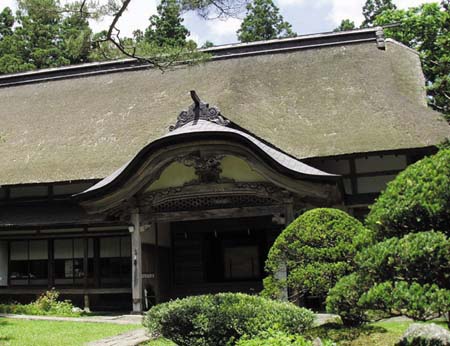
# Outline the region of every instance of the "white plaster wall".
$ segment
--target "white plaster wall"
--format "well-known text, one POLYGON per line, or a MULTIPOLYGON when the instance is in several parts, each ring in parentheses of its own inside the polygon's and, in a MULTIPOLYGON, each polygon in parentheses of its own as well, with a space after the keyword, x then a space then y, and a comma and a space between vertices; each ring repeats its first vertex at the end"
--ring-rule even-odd
POLYGON ((399 156, 391 155, 384 155, 382 156, 372 156, 365 158, 361 158, 355 159, 355 167, 357 173, 363 173, 384 171, 395 170, 401 170, 407 167, 407 160, 405 155, 397 155, 399 156))

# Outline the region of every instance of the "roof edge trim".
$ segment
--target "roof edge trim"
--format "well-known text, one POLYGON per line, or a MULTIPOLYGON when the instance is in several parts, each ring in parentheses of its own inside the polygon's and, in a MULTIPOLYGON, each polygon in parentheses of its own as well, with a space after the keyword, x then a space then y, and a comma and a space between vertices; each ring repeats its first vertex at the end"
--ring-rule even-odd
MULTIPOLYGON (((363 29, 338 32, 331 32, 298 36, 297 37, 245 43, 240 43, 220 46, 204 49, 200 49, 199 51, 212 54, 212 60, 218 60, 243 57, 256 55, 280 53, 304 49, 308 49, 348 44, 360 43, 373 41, 377 43, 377 34, 382 30, 379 26, 374 28, 363 29)), ((123 59, 113 61, 97 62, 37 70, 18 73, 1 75, 0 78, 0 87, 16 86, 24 84, 79 77, 84 77, 101 74, 134 70, 148 69, 153 67, 147 63, 134 59, 123 59)), ((187 62, 180 62, 180 65, 187 62)))

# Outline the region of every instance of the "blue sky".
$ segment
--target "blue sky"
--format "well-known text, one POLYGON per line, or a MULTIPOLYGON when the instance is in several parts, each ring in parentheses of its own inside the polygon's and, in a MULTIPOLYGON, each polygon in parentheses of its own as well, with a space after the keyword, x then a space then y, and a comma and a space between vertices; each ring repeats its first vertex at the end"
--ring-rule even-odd
MULTIPOLYGON (((291 23, 295 32, 303 34, 331 31, 345 18, 349 18, 359 25, 362 20, 361 9, 366 0, 275 0, 276 5, 280 8, 281 13, 287 21, 291 23)), ((232 43, 237 41, 236 32, 240 25, 241 19, 232 18, 225 20, 206 20, 193 13, 186 13, 184 23, 191 33, 191 37, 200 45, 208 40, 218 44, 232 43)), ((123 35, 130 35, 134 30, 139 29, 143 30, 148 24, 148 18, 156 12, 157 0, 132 0, 126 13, 119 22, 119 27, 123 35)), ((434 2, 438 0, 393 0, 399 8, 406 8, 426 2, 434 2)), ((95 30, 100 30, 108 26, 108 17, 101 21, 90 23, 95 30)), ((15 0, 0 0, 0 8, 7 6, 15 7, 15 0)))

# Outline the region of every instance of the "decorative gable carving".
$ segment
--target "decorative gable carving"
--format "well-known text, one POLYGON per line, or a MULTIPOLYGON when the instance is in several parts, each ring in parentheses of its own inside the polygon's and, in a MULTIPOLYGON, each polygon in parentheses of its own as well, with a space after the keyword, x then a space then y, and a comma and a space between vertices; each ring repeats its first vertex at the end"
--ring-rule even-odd
POLYGON ((183 111, 178 115, 177 122, 169 127, 169 131, 172 131, 185 125, 191 122, 201 120, 209 121, 219 125, 226 126, 230 125, 230 121, 225 118, 221 115, 220 110, 216 107, 210 107, 209 104, 202 102, 198 96, 195 91, 191 91, 191 96, 194 102, 188 109, 187 111, 183 111))

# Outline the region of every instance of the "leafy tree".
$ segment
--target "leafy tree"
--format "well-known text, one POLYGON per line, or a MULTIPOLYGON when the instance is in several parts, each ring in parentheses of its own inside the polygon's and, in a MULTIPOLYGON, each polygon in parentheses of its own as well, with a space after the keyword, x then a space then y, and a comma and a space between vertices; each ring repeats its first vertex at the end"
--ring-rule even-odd
POLYGON ((411 232, 426 231, 431 229, 442 230, 448 235, 450 234, 450 149, 442 149, 437 154, 423 159, 411 165, 397 176, 394 180, 388 183, 386 190, 381 194, 372 206, 366 220, 367 226, 374 231, 379 239, 395 236, 401 236, 411 232))
POLYGON ((335 29, 334 28, 334 32, 337 32, 351 30, 356 29, 356 26, 354 22, 349 19, 346 19, 342 20, 339 26, 335 29))
POLYGON ((361 27, 366 27, 373 26, 375 20, 378 15, 387 10, 395 10, 396 7, 392 0, 366 0, 366 2, 362 9, 364 20, 361 27))
POLYGON ((181 8, 179 4, 176 0, 162 0, 157 9, 158 14, 150 17, 150 25, 145 32, 145 38, 148 43, 151 43, 161 47, 167 46, 172 47, 182 47, 186 45, 186 39, 189 34, 188 29, 181 24, 184 20, 181 16, 181 8))
POLYGON ((429 98, 428 99, 430 106, 446 115, 447 120, 450 122, 450 9, 449 0, 444 0, 441 4, 435 3, 424 4, 418 7, 411 8, 407 10, 386 10, 376 17, 375 25, 383 25, 391 23, 400 23, 399 27, 386 28, 385 31, 386 36, 394 39, 416 50, 420 53, 424 73, 426 80, 426 86, 429 98))
POLYGON ((270 250, 266 264, 266 269, 270 276, 264 280, 265 295, 277 296, 279 288, 286 284, 291 289, 303 296, 310 294, 325 298, 328 292, 341 277, 348 274, 354 270, 354 257, 359 249, 370 243, 370 234, 359 221, 339 209, 314 209, 306 212, 289 225, 278 237, 270 250), (280 267, 285 265, 288 273, 286 282, 282 282, 276 275, 280 267))
POLYGON ((12 35, 13 31, 12 29, 15 21, 15 19, 11 9, 9 7, 5 7, 0 14, 0 40, 5 37, 8 36, 12 35))
POLYGON ((275 5, 272 0, 255 0, 247 5, 247 9, 246 16, 243 21, 240 28, 237 32, 238 38, 241 42, 248 42, 286 37, 292 37, 297 35, 293 32, 290 24, 284 20, 281 14, 279 14, 279 9, 275 5))

